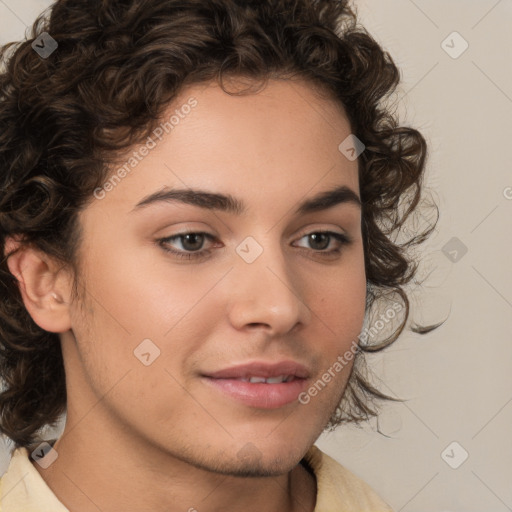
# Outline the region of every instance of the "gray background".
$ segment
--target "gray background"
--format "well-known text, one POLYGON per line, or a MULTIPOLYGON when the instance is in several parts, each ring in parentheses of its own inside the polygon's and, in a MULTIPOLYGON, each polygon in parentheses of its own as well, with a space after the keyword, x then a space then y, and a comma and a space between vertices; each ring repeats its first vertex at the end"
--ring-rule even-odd
MULTIPOLYGON (((503 512, 512 509, 512 442, 510 432, 512 421, 512 276, 505 262, 512 260, 512 173, 508 154, 512 132, 512 0, 357 0, 361 22, 391 54, 401 70, 403 81, 394 99, 400 102, 401 120, 421 130, 429 142, 428 185, 435 190, 441 213, 437 231, 422 251, 421 275, 431 274, 426 287, 410 291, 413 302, 413 320, 428 323, 450 315, 443 326, 425 337, 408 331, 385 352, 369 359, 383 390, 406 399, 405 403, 385 405, 379 418, 360 427, 348 426, 321 437, 317 445, 365 480, 397 511, 503 512)), ((26 27, 51 3, 44 0, 0 0, 0 44, 22 38, 26 27)), ((0 472, 6 471, 9 460, 8 443, 0 452, 0 472)))

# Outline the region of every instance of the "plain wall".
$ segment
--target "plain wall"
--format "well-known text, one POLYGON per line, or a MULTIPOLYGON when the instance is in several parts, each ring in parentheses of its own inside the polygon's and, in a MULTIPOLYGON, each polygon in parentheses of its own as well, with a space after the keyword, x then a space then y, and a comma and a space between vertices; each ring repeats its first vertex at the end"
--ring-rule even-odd
MULTIPOLYGON (((410 291, 413 299, 412 320, 425 323, 447 318, 443 326, 424 337, 407 330, 392 347, 368 359, 382 389, 407 400, 384 406, 379 417, 359 427, 347 426, 321 437, 317 445, 370 484, 397 511, 503 512, 512 509, 512 442, 510 433, 512 422, 512 275, 506 263, 512 260, 512 175, 508 152, 512 133, 512 34, 512 1, 506 0, 356 0, 361 22, 389 52, 401 70, 403 80, 394 98, 400 101, 401 121, 420 130, 429 142, 428 185, 435 191, 441 214, 436 232, 422 250, 421 276, 431 272, 427 286, 410 291), (469 46, 460 56, 465 40, 469 46)), ((27 26, 51 3, 41 0, 5 0, 0 3, 0 43, 21 39, 27 26)), ((0 454, 0 472, 6 469, 10 458, 6 447, 0 454)))

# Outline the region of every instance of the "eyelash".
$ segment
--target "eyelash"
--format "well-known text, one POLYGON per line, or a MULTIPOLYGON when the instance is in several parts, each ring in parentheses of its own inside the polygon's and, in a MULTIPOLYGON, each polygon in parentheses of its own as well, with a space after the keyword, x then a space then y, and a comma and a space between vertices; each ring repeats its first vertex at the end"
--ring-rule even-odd
MULTIPOLYGON (((170 253, 180 259, 193 260, 204 258, 213 252, 210 249, 190 252, 178 251, 170 248, 165 244, 174 240, 179 239, 188 235, 204 235, 208 240, 212 241, 216 240, 214 236, 204 232, 189 231, 191 232, 180 233, 166 238, 157 239, 158 244, 165 252, 170 253)), ((340 253, 342 247, 350 245, 352 241, 349 237, 343 234, 331 231, 324 231, 320 230, 304 234, 299 240, 314 234, 319 234, 328 235, 338 241, 340 245, 338 248, 329 251, 312 249, 313 252, 320 255, 324 255, 328 257, 332 257, 340 253)))

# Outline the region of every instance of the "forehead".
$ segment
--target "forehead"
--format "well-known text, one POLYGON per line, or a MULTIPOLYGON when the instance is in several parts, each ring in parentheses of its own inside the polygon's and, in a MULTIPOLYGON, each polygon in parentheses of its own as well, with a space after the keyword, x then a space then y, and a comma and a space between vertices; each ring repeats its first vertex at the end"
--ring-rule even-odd
MULTIPOLYGON (((261 124, 267 119, 267 130, 271 124, 277 127, 305 120, 311 127, 326 123, 332 129, 349 128, 349 122, 343 105, 326 87, 312 81, 301 78, 271 78, 264 83, 238 77, 232 77, 223 80, 223 89, 217 82, 211 81, 192 85, 184 89, 169 106, 168 113, 186 102, 192 96, 196 98, 200 104, 203 118, 208 115, 215 116, 215 121, 225 120, 227 122, 242 121, 238 116, 249 117, 261 124), (276 123, 277 118, 281 121, 276 123)), ((295 126, 306 132, 307 125, 295 126)), ((253 123, 253 129, 258 127, 253 123)))
MULTIPOLYGON (((132 153, 140 153, 147 143, 133 148, 127 153, 122 180, 111 187, 101 207, 111 204, 128 212, 145 196, 165 187, 208 189, 215 192, 226 192, 238 197, 273 200, 272 193, 279 194, 284 202, 283 194, 292 199, 303 195, 313 188, 324 179, 322 190, 336 185, 345 184, 357 191, 357 162, 350 162, 338 151, 338 146, 351 132, 350 124, 341 104, 311 83, 297 80, 269 80, 265 87, 255 93, 243 94, 229 94, 214 82, 195 84, 184 89, 168 107, 163 115, 158 137, 154 136, 151 150, 143 152, 146 156, 134 158, 132 153)), ((229 92, 238 91, 242 83, 232 81, 225 84, 229 92)))

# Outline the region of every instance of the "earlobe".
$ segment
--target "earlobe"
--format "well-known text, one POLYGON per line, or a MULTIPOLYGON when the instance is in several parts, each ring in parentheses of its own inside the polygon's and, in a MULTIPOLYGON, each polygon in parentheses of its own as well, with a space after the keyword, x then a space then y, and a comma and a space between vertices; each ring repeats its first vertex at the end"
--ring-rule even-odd
POLYGON ((10 272, 17 279, 19 288, 25 307, 36 324, 43 329, 49 332, 62 333, 71 329, 69 310, 69 300, 70 282, 68 274, 62 270, 62 266, 57 263, 49 256, 43 252, 29 245, 24 245, 12 238, 7 238, 5 248, 6 257, 14 250, 19 249, 7 258, 7 264, 10 272))

